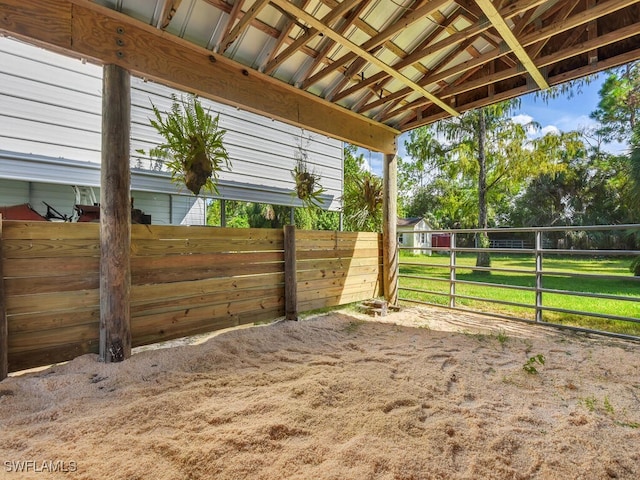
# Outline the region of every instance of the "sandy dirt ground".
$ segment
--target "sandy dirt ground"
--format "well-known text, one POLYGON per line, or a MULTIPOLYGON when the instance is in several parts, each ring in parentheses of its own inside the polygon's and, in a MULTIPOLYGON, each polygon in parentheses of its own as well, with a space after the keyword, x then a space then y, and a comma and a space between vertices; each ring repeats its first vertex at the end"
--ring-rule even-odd
POLYGON ((98 364, 95 355, 86 355, 61 365, 0 381, 0 478, 154 479, 578 479, 640 479, 640 344, 597 338, 437 309, 409 308, 378 320, 345 311, 290 322, 233 330, 211 338, 174 342, 171 348, 146 349, 122 364, 98 364))

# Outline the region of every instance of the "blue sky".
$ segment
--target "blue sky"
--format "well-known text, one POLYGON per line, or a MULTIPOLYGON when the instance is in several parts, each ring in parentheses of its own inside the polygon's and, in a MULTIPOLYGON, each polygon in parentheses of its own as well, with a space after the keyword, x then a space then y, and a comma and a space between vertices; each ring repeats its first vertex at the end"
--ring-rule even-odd
MULTIPOLYGON (((521 98, 521 108, 514 112, 514 116, 517 121, 523 121, 534 120, 540 124, 542 134, 551 131, 569 131, 594 126, 595 122, 589 118, 590 113, 596 109, 599 99, 598 93, 606 75, 600 74, 591 84, 583 86, 582 92, 569 99, 564 97, 544 102, 541 98, 536 99, 534 94, 526 95, 521 98)), ((365 150, 361 150, 374 173, 382 176, 382 154, 365 150)), ((407 133, 399 136, 399 156, 407 158, 404 142, 408 137, 407 133)), ((627 146, 618 144, 611 144, 606 148, 613 153, 622 153, 627 146)))

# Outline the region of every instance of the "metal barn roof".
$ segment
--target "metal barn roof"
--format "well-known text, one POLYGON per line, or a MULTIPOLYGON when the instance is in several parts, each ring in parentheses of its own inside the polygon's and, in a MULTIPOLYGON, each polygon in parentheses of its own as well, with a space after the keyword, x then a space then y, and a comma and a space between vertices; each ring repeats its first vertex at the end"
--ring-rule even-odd
POLYGON ((62 0, 58 1, 0 0, 0 4, 23 15, 44 14, 48 26, 72 27, 69 40, 38 32, 39 20, 15 21, 10 15, 0 19, 0 30, 40 41, 105 62, 119 63, 135 72, 184 86, 219 100, 381 151, 390 151, 388 139, 402 132, 469 110, 600 71, 640 58, 640 0, 224 0, 62 0), (182 71, 191 63, 192 72, 182 71))

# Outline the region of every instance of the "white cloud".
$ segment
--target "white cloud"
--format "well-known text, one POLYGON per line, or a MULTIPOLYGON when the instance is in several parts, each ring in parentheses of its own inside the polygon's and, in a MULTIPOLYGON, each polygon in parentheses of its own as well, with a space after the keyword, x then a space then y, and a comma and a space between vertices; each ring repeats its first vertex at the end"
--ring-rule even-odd
POLYGON ((549 134, 560 135, 561 132, 559 128, 554 125, 548 125, 543 127, 540 131, 540 135, 543 136, 549 134))
POLYGON ((533 117, 529 115, 525 114, 519 114, 512 117, 512 121, 517 124, 524 125, 531 123, 533 121, 533 117))

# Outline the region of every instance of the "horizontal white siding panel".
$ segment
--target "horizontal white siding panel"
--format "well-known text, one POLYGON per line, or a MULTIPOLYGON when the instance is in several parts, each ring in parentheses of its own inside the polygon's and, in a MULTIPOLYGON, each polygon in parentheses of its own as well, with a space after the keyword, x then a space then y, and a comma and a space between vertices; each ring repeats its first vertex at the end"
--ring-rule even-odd
MULTIPOLYGON (((101 106, 102 68, 6 38, 0 39, 0 178, 34 182, 43 181, 54 184, 100 186, 99 166, 101 159, 101 106)), ((290 193, 296 188, 291 173, 302 144, 310 170, 320 175, 320 182, 326 190, 325 206, 333 210, 339 209, 343 182, 342 165, 342 142, 304 131, 296 127, 232 107, 202 99, 203 103, 214 115, 220 112, 220 126, 227 130, 225 145, 230 155, 232 170, 221 174, 220 195, 227 199, 298 206, 303 204, 290 193)), ((166 172, 161 172, 163 165, 136 152, 139 148, 147 151, 163 141, 148 120, 152 118, 151 101, 163 112, 170 109, 172 92, 180 96, 180 91, 132 77, 131 142, 132 190, 184 195, 169 181, 166 172)))

